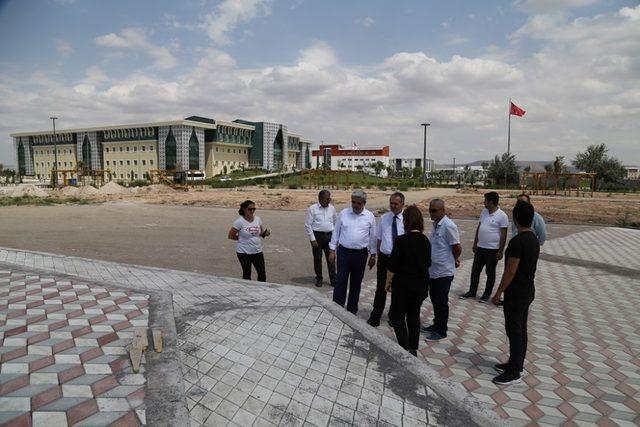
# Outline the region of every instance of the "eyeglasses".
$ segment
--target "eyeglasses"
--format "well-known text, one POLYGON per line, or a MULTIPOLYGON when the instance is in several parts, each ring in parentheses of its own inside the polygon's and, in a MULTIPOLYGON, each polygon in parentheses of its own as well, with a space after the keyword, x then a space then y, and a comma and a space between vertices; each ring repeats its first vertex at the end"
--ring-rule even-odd
POLYGON ((434 213, 439 211, 441 209, 430 208, 428 210, 430 213, 434 213))
POLYGON ((248 211, 254 211, 257 209, 254 207, 252 208, 247 208, 248 211))

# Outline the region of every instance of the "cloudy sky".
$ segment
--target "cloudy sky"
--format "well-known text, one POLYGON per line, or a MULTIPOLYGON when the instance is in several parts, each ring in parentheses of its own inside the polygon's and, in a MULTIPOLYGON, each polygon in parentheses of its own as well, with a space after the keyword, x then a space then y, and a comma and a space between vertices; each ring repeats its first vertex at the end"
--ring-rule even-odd
POLYGON ((0 1, 0 163, 15 164, 10 132, 50 129, 49 115, 59 115, 59 128, 173 119, 199 115, 225 120, 240 118, 280 122, 317 142, 366 145, 390 144, 393 156, 422 156, 422 122, 429 122, 428 156, 439 162, 483 160, 506 151, 508 98, 527 111, 523 118, 512 117, 512 150, 520 160, 546 160, 562 154, 569 159, 590 144, 604 143, 627 164, 640 164, 640 6, 637 1, 597 0, 434 1, 420 0, 182 0, 109 0, 0 1))

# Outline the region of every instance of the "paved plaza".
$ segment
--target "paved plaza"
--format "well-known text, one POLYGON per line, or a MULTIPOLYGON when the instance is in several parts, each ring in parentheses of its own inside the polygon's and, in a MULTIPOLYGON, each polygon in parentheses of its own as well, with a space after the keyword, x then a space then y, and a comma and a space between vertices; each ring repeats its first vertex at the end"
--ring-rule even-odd
MULTIPOLYGON (((39 422, 39 412, 52 412, 48 425, 105 424, 107 419, 127 425, 153 424, 161 413, 165 418, 195 425, 441 425, 500 424, 501 420, 518 425, 638 425, 640 421, 640 320, 638 315, 640 276, 636 253, 640 243, 640 231, 602 228, 551 239, 544 247, 537 275, 537 296, 530 313, 529 330, 530 344, 523 385, 500 387, 491 384, 493 363, 504 360, 507 347, 501 308, 452 297, 449 336, 437 344, 421 342, 421 362, 410 357, 395 344, 390 327, 371 328, 363 322, 369 314, 375 283, 366 281, 358 320, 321 296, 330 290, 322 287, 321 292, 296 287, 254 283, 184 272, 1 248, 0 254, 0 323, 3 341, 0 398, 0 422, 39 422), (124 352, 133 327, 175 316, 179 359, 155 362, 149 353, 141 376, 132 375, 124 352), (175 313, 158 317, 154 308, 170 291, 175 313), (167 387, 177 392, 167 399, 171 410, 158 405, 158 394, 167 387), (158 387, 155 372, 161 366, 174 374, 158 387), (84 371, 71 381, 59 373, 79 366, 84 371), (73 409, 80 404, 93 408, 88 416, 73 409), (94 384, 112 376, 109 391, 94 384), (146 380, 146 396, 139 390, 146 380)), ((459 270, 451 294, 466 290, 471 263, 468 259, 459 270)), ((430 303, 424 303, 423 322, 431 321, 430 303)))

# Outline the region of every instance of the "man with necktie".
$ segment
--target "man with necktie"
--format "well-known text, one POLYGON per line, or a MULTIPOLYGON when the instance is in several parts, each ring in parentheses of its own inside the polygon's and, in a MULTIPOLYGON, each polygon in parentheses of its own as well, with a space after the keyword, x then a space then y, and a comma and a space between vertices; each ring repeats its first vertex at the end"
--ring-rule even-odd
MULTIPOLYGON (((374 327, 379 326, 381 317, 385 307, 387 293, 385 287, 387 276, 387 269, 394 242, 397 237, 405 233, 403 222, 403 211, 405 198, 403 194, 399 192, 395 192, 390 196, 389 203, 389 207, 390 211, 386 213, 381 217, 377 235, 377 250, 378 254, 377 267, 377 286, 373 304, 373 308, 367 323, 374 327)), ((389 312, 389 320, 392 316, 389 312)))

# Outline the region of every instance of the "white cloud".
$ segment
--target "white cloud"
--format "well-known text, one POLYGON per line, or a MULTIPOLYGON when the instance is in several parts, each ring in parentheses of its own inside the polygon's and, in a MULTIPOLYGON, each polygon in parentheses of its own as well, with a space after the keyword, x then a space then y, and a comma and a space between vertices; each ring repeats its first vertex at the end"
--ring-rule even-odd
POLYGON ((590 5, 598 2, 600 0, 516 0, 513 4, 515 8, 527 13, 533 13, 537 14, 542 13, 553 13, 568 9, 581 7, 590 5))
MULTIPOLYGON (((484 56, 466 57, 458 54, 441 60, 423 52, 398 52, 375 64, 364 66, 347 65, 330 45, 319 40, 302 49, 288 65, 276 64, 258 68, 243 68, 227 53, 217 49, 204 50, 198 64, 185 74, 161 79, 148 70, 117 80, 93 66, 80 81, 65 82, 62 75, 43 73, 13 81, 0 75, 0 110, 6 118, 0 125, 0 132, 47 128, 49 111, 57 110, 63 127, 168 119, 197 114, 222 119, 244 118, 279 121, 315 140, 340 143, 391 144, 393 155, 422 155, 422 133, 419 122, 430 121, 428 154, 441 163, 454 155, 462 161, 490 158, 506 149, 507 103, 510 97, 528 112, 525 117, 512 120, 512 149, 520 159, 549 159, 561 154, 570 159, 589 144, 606 142, 613 154, 633 163, 640 163, 637 141, 640 130, 640 32, 635 17, 640 8, 636 7, 596 16, 575 19, 531 20, 513 35, 514 42, 505 49, 493 46, 484 56), (535 39, 537 47, 532 54, 523 54, 522 45, 535 39)), ((100 43, 134 50, 144 38, 123 32, 101 39, 100 43)))
POLYGON ((55 41, 55 43, 56 51, 61 55, 64 57, 67 57, 71 55, 74 51, 74 50, 71 44, 67 41, 60 39, 59 39, 55 41))
POLYGON ((206 15, 201 26, 215 43, 219 45, 225 45, 232 42, 228 34, 234 31, 239 24, 247 22, 259 16, 265 16, 270 14, 270 6, 271 0, 223 0, 217 7, 215 12, 206 15))
POLYGON ((356 23, 366 28, 373 26, 376 22, 372 17, 368 16, 367 17, 360 19, 356 20, 356 23))
POLYGON ((174 67, 177 63, 176 59, 167 47, 156 45, 150 42, 146 32, 140 28, 124 28, 119 34, 111 33, 94 38, 97 45, 114 49, 122 49, 141 50, 146 52, 153 58, 155 66, 164 69, 168 69, 174 67))

